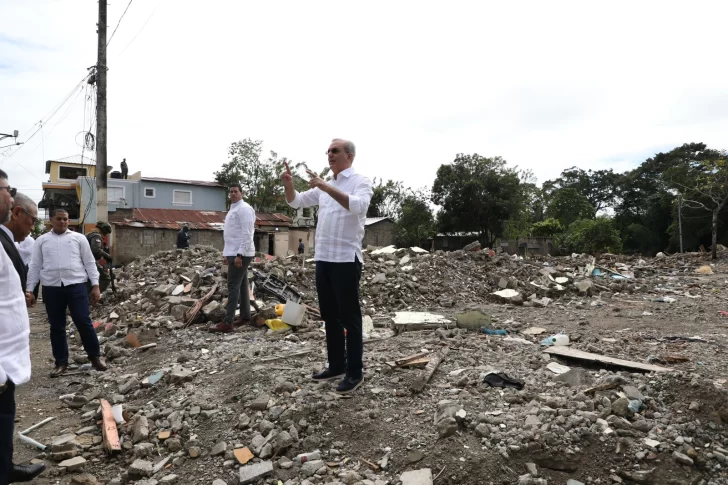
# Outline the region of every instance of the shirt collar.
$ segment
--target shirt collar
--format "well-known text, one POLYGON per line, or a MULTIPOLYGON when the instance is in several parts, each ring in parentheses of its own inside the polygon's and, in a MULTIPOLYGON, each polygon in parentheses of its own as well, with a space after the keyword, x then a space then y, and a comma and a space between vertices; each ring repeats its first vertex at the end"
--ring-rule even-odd
POLYGON ((232 203, 230 207, 231 209, 238 206, 242 204, 242 199, 236 202, 232 203))
POLYGON ((3 224, 0 224, 0 227, 7 233, 10 238, 10 240, 14 242, 14 236, 10 230, 3 224))
MULTIPOLYGON (((337 175, 342 176, 346 177, 344 178, 348 178, 352 175, 356 173, 354 167, 352 166, 342 171, 337 175)), ((338 176, 337 176, 335 180, 338 180, 338 176)))

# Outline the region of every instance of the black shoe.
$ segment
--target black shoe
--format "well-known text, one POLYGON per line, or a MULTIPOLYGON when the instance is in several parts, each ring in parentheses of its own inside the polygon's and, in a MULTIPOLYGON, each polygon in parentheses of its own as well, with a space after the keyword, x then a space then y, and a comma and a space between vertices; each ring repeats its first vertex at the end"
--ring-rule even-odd
POLYGON ((46 463, 36 463, 38 464, 26 465, 14 465, 9 477, 9 483, 27 482, 32 480, 41 474, 46 468, 46 463))
POLYGON ((345 372, 339 372, 333 371, 328 368, 321 372, 313 374, 311 378, 315 381, 327 381, 332 380, 339 379, 345 376, 345 372))
POLYGON ((350 393, 356 390, 364 381, 364 377, 363 376, 357 379, 350 377, 345 377, 345 379, 339 383, 335 391, 340 394, 345 394, 350 393))

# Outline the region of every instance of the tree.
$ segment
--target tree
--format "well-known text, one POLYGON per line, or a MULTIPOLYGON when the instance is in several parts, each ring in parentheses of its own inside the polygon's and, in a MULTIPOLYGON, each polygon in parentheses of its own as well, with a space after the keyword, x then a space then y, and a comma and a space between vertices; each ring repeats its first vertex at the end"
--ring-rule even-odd
POLYGON ((593 219, 595 215, 595 210, 587 198, 579 193, 575 188, 563 188, 554 192, 546 210, 546 214, 548 218, 557 219, 563 227, 567 227, 577 220, 584 219, 593 219))
MULTIPOLYGON (((230 160, 222 165, 221 169, 214 174, 217 182, 227 187, 234 183, 241 183, 244 199, 257 211, 286 211, 283 188, 279 178, 284 168, 284 159, 279 160, 277 154, 271 150, 268 160, 261 160, 262 141, 246 138, 246 139, 232 143, 228 153, 230 160)), ((230 205, 229 198, 225 198, 228 209, 230 205)))
POLYGON ((614 207, 618 196, 618 189, 621 176, 610 170, 585 171, 576 167, 572 167, 564 170, 559 178, 544 183, 543 188, 548 197, 552 195, 559 190, 567 188, 575 189, 578 193, 586 198, 593 207, 596 213, 610 207, 614 207))
POLYGON ((519 192, 515 208, 504 225, 503 236, 509 240, 515 240, 517 246, 520 239, 530 235, 533 223, 542 219, 544 210, 543 205, 542 191, 536 185, 536 180, 531 171, 527 170, 519 173, 520 182, 518 188, 519 192))
POLYGON ((548 218, 548 219, 534 223, 531 227, 531 235, 538 237, 552 237, 560 234, 564 232, 564 228, 562 224, 556 219, 552 218, 548 218))
POLYGON ((43 234, 45 227, 43 220, 39 219, 36 219, 33 229, 31 231, 31 235, 35 238, 43 234))
POLYGON ((402 206, 405 196, 405 190, 401 181, 388 180, 386 184, 380 178, 378 184, 376 177, 373 181, 373 194, 367 212, 367 217, 390 217, 394 219, 398 219, 402 210, 402 206))
POLYGON ((621 252, 621 239, 619 233, 614 226, 612 219, 608 217, 603 216, 595 219, 585 219, 579 220, 571 224, 568 229, 563 243, 570 252, 587 253, 593 254, 606 251, 611 252, 621 252))
POLYGON ((684 198, 683 203, 689 208, 707 211, 711 213, 711 259, 717 259, 717 242, 719 215, 728 202, 728 154, 724 151, 720 152, 712 150, 701 153, 705 156, 688 160, 682 164, 672 167, 665 171, 664 178, 666 184, 680 192, 684 198), (706 159, 705 155, 711 157, 706 159))
POLYGON ((398 246, 417 246, 435 234, 435 220, 428 202, 429 198, 424 191, 411 191, 405 196, 401 205, 400 216, 396 224, 395 236, 398 246))
POLYGON ((519 187, 520 181, 517 169, 507 167, 505 161, 501 157, 487 158, 476 154, 470 155, 458 154, 452 164, 439 166, 432 191, 432 201, 442 207, 437 217, 439 227, 443 232, 466 231, 478 232, 481 243, 492 247, 496 237, 503 233, 505 223, 518 207, 520 194, 519 187))

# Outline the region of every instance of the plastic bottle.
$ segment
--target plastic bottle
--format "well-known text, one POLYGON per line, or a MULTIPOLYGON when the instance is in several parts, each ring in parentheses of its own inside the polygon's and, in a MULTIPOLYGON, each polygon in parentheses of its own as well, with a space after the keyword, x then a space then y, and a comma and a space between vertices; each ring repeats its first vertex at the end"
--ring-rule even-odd
POLYGON ((507 335, 508 333, 506 330, 502 329, 495 329, 483 328, 481 329, 482 333, 489 335, 507 335))
POLYGON ((321 455, 319 449, 313 452, 300 454, 293 459, 294 463, 302 464, 310 461, 321 460, 321 455))
POLYGON ((548 346, 565 346, 569 345, 570 341, 568 335, 561 333, 559 333, 546 338, 541 341, 541 345, 548 346))

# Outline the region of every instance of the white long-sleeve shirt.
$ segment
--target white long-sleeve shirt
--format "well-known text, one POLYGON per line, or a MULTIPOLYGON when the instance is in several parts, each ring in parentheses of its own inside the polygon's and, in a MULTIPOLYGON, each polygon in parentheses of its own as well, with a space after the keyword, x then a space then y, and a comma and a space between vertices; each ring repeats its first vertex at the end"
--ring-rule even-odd
POLYGON ((319 261, 343 263, 355 262, 355 256, 363 264, 362 249, 362 240, 364 236, 366 215, 373 192, 371 179, 355 172, 355 168, 351 167, 337 174, 339 175, 328 184, 349 195, 349 210, 345 209, 342 205, 329 195, 318 188, 311 189, 302 193, 297 192, 293 201, 288 204, 294 208, 318 206, 318 220, 315 237, 315 260, 319 261))
POLYGON ((26 288, 32 292, 39 281, 44 286, 57 287, 83 283, 90 279, 92 286, 98 285, 99 279, 99 273, 87 239, 84 235, 67 229, 65 233, 59 234, 52 231, 42 235, 37 239, 33 250, 26 288))
POLYGON ((254 209, 248 204, 242 200, 232 204, 225 218, 224 227, 224 243, 223 256, 230 257, 234 257, 238 254, 248 257, 255 256, 254 235, 256 217, 254 209))
POLYGON ((20 287, 20 278, 6 252, 0 249, 0 290, 2 294, 0 298, 0 385, 5 384, 9 377, 17 386, 29 381, 31 374, 31 366, 29 346, 29 321, 25 299, 24 292, 16 290, 20 287), (8 290, 16 287, 15 291, 8 290))
POLYGON ((26 266, 29 266, 32 256, 32 251, 35 244, 35 240, 29 235, 22 241, 18 243, 18 248, 22 259, 26 266))

